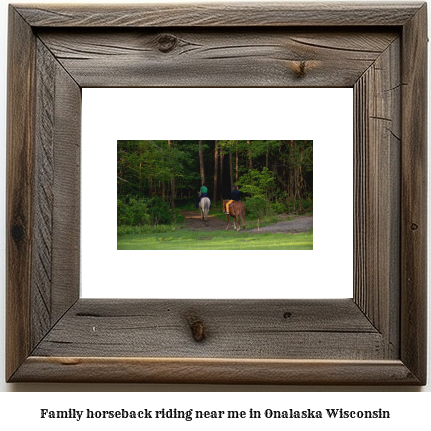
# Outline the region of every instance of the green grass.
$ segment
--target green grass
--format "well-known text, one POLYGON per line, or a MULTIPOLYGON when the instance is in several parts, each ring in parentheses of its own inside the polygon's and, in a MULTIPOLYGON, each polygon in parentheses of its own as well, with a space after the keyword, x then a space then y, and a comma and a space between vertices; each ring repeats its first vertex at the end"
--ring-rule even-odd
POLYGON ((180 230, 161 233, 150 233, 146 234, 117 236, 117 249, 120 250, 313 250, 313 234, 312 230, 306 233, 290 234, 277 234, 265 233, 261 234, 242 231, 238 233, 234 231, 225 231, 195 232, 184 230, 180 230))

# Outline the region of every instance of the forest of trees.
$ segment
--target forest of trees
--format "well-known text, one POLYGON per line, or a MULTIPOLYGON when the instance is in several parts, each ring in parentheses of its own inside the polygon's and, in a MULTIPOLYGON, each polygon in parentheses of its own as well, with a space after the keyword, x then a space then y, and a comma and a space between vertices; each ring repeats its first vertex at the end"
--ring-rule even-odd
POLYGON ((261 217, 270 214, 311 212, 313 192, 313 141, 309 140, 125 140, 118 140, 117 145, 117 223, 121 225, 168 224, 178 218, 179 208, 196 201, 201 184, 205 182, 214 208, 221 199, 228 199, 234 184, 238 185, 247 207, 247 216, 261 217))

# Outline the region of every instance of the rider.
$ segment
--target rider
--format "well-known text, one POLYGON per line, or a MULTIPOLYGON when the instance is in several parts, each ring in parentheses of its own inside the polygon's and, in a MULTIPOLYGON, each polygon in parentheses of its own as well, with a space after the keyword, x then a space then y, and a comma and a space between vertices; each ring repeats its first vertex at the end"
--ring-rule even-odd
POLYGON ((229 205, 232 204, 233 201, 239 201, 240 199, 241 192, 238 190, 238 186, 234 184, 233 189, 230 194, 230 199, 226 205, 225 212, 225 214, 229 214, 229 205))
POLYGON ((196 208, 199 208, 199 203, 202 197, 208 197, 208 188, 206 186, 205 181, 200 188, 199 196, 196 204, 196 208))

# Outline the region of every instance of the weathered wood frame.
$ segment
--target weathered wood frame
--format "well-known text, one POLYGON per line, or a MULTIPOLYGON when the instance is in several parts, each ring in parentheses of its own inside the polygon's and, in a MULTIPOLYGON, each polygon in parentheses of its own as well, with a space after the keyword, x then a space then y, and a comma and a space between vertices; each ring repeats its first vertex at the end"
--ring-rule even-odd
POLYGON ((409 2, 405 4, 332 3, 326 4, 120 5, 113 6, 81 5, 10 6, 9 20, 7 152, 7 351, 6 376, 7 381, 263 383, 274 384, 363 384, 422 385, 426 383, 426 93, 426 53, 427 35, 426 4, 409 2), (341 300, 92 300, 79 298, 80 129, 81 87, 145 86, 300 86, 353 87, 355 108, 354 216, 354 299, 341 300))

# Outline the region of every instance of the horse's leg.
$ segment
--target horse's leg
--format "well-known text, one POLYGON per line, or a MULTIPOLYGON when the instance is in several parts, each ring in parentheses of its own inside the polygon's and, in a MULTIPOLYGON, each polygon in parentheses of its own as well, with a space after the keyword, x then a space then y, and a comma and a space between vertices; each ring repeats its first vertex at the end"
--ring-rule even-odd
POLYGON ((242 220, 243 229, 247 228, 246 227, 245 220, 245 216, 243 212, 241 212, 240 214, 241 222, 242 220))
POLYGON ((236 217, 237 230, 239 233, 240 229, 240 222, 238 217, 238 213, 237 212, 236 217))
POLYGON ((226 226, 225 230, 228 230, 229 220, 229 214, 227 214, 226 217, 226 226))

